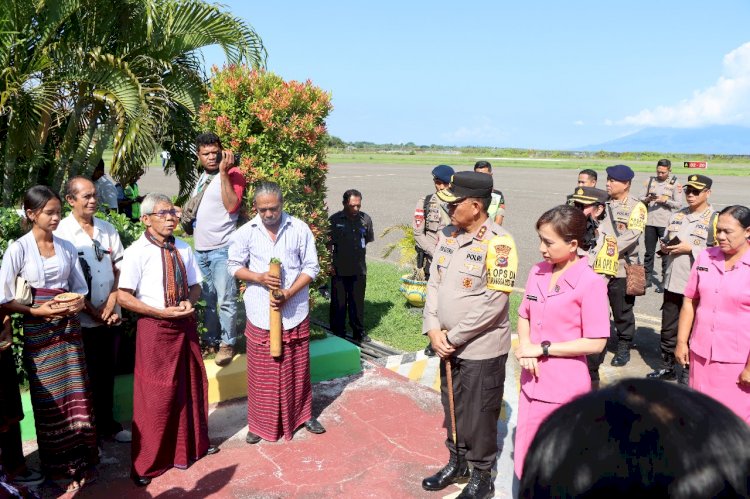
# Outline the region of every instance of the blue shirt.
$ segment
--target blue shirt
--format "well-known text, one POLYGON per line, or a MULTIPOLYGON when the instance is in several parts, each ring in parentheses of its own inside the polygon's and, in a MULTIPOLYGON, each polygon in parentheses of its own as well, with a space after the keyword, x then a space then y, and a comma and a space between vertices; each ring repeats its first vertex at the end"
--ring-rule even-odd
MULTIPOLYGON (((282 287, 287 290, 303 272, 313 279, 318 275, 319 267, 314 237, 308 226, 300 220, 283 212, 276 240, 272 240, 260 217, 256 215, 252 220, 238 229, 230 238, 228 254, 228 272, 233 276, 242 268, 248 268, 251 272, 262 273, 268 272, 271 258, 278 258, 282 263, 282 287)), ((254 326, 264 329, 270 329, 270 302, 269 289, 257 283, 248 282, 244 297, 247 318, 254 326)), ((282 304, 282 324, 284 331, 293 328, 301 323, 309 315, 309 290, 306 286, 282 304)))

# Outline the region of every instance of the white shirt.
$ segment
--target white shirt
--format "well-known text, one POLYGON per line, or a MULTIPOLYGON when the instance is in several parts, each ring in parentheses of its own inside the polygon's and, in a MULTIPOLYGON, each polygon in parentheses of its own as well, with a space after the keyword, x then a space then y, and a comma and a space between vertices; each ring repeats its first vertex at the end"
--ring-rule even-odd
POLYGON ((28 233, 10 245, 3 256, 2 265, 0 269, 0 304, 9 302, 15 299, 15 280, 18 275, 27 280, 28 284, 34 288, 61 289, 85 295, 89 292, 77 255, 76 248, 68 241, 53 235, 53 241, 59 272, 55 280, 46 280, 44 264, 32 231, 28 233))
MULTIPOLYGON (((86 233, 71 213, 60 222, 54 234, 61 238, 71 242, 76 248, 79 256, 87 262, 91 270, 90 302, 97 308, 104 304, 113 289, 115 279, 114 268, 119 269, 122 261, 124 250, 118 233, 113 225, 103 220, 94 217, 94 224, 93 239, 86 233), (110 253, 103 253, 101 261, 97 258, 94 248, 94 241, 98 241, 101 248, 110 253)), ((81 312, 80 319, 82 327, 95 327, 100 326, 101 322, 95 320, 85 312, 81 312)), ((121 312, 118 305, 114 310, 119 316, 121 312)))
MULTIPOLYGON (((163 278, 164 280, 164 272, 161 249, 147 240, 144 234, 125 250, 122 264, 120 268, 119 289, 129 289, 135 291, 135 297, 147 305, 159 309, 165 309, 163 278)), ((186 269, 188 287, 202 282, 202 275, 192 250, 189 245, 180 239, 175 238, 175 245, 181 256, 186 269)))
POLYGON ((118 199, 116 186, 114 181, 106 175, 104 175, 95 182, 97 200, 99 204, 105 205, 114 210, 118 210, 118 199))

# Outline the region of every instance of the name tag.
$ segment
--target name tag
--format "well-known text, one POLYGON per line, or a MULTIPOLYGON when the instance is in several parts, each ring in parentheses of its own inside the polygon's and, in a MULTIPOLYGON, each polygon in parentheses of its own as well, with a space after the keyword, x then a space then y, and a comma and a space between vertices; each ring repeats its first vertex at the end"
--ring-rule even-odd
POLYGON ((537 302, 538 300, 538 298, 537 297, 533 295, 528 295, 527 293, 526 298, 527 300, 537 302))
POLYGON ((707 272, 709 269, 707 267, 697 266, 696 269, 698 271, 707 272))

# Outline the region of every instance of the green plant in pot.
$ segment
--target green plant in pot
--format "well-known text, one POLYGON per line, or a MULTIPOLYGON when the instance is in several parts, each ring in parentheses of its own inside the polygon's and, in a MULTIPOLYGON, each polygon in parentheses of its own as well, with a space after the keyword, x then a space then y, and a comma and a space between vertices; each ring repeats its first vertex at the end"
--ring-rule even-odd
POLYGON ((401 232, 402 236, 397 240, 386 247, 381 255, 387 259, 394 251, 399 250, 399 263, 402 267, 406 267, 412 269, 409 273, 402 275, 399 290, 405 297, 409 305, 416 307, 423 307, 426 299, 427 283, 424 272, 422 268, 417 267, 417 255, 413 229, 410 225, 404 224, 397 224, 387 228, 382 232, 381 237, 384 237, 394 231, 401 232))

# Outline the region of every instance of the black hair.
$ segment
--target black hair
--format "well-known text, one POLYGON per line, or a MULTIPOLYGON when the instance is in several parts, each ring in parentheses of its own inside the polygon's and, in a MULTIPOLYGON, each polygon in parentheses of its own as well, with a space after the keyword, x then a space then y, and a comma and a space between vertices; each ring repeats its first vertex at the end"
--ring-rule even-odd
POLYGON ((671 170, 671 161, 668 159, 659 159, 657 163, 657 167, 661 166, 666 167, 671 170))
POLYGON ((741 205, 730 205, 721 210, 719 214, 720 215, 728 214, 735 218, 742 227, 743 229, 747 229, 750 225, 750 210, 748 207, 741 205))
POLYGON ((41 185, 37 185, 28 189, 24 195, 23 204, 23 208, 25 213, 28 211, 36 212, 44 208, 49 201, 56 198, 62 205, 62 200, 59 195, 47 186, 41 185))
POLYGON ((535 224, 537 232, 543 225, 550 224, 555 232, 567 243, 576 240, 582 249, 586 250, 589 248, 584 246, 587 224, 587 218, 580 209, 567 205, 559 205, 542 214, 535 224))
POLYGON ((195 140, 196 147, 196 151, 200 151, 201 147, 206 146, 213 145, 217 145, 222 148, 221 140, 215 133, 211 132, 205 132, 198 135, 195 140))
POLYGON ((355 189, 350 189, 346 191, 345 191, 343 195, 343 203, 347 205, 351 197, 357 197, 361 199, 363 197, 362 196, 361 192, 355 189))
POLYGON ((625 379, 611 386, 582 396, 556 410, 541 425, 526 455, 520 486, 520 497, 569 497, 617 499, 639 497, 667 497, 675 499, 699 497, 747 497, 750 492, 750 426, 725 406, 704 394, 679 385, 646 379, 625 379))
POLYGON ((94 185, 91 179, 83 176, 74 176, 69 179, 66 183, 64 194, 66 198, 71 197, 75 199, 79 190, 77 186, 78 181, 83 180, 90 183, 94 185))
POLYGON ((94 172, 100 171, 104 172, 105 166, 104 160, 100 158, 97 164, 94 169, 94 172))
POLYGON ((474 168, 474 172, 478 169, 487 169, 492 172, 492 167, 490 163, 488 161, 480 160, 475 163, 474 168))
POLYGON ((598 175, 596 171, 592 169, 584 169, 579 172, 579 175, 584 174, 596 180, 598 179, 598 175))

